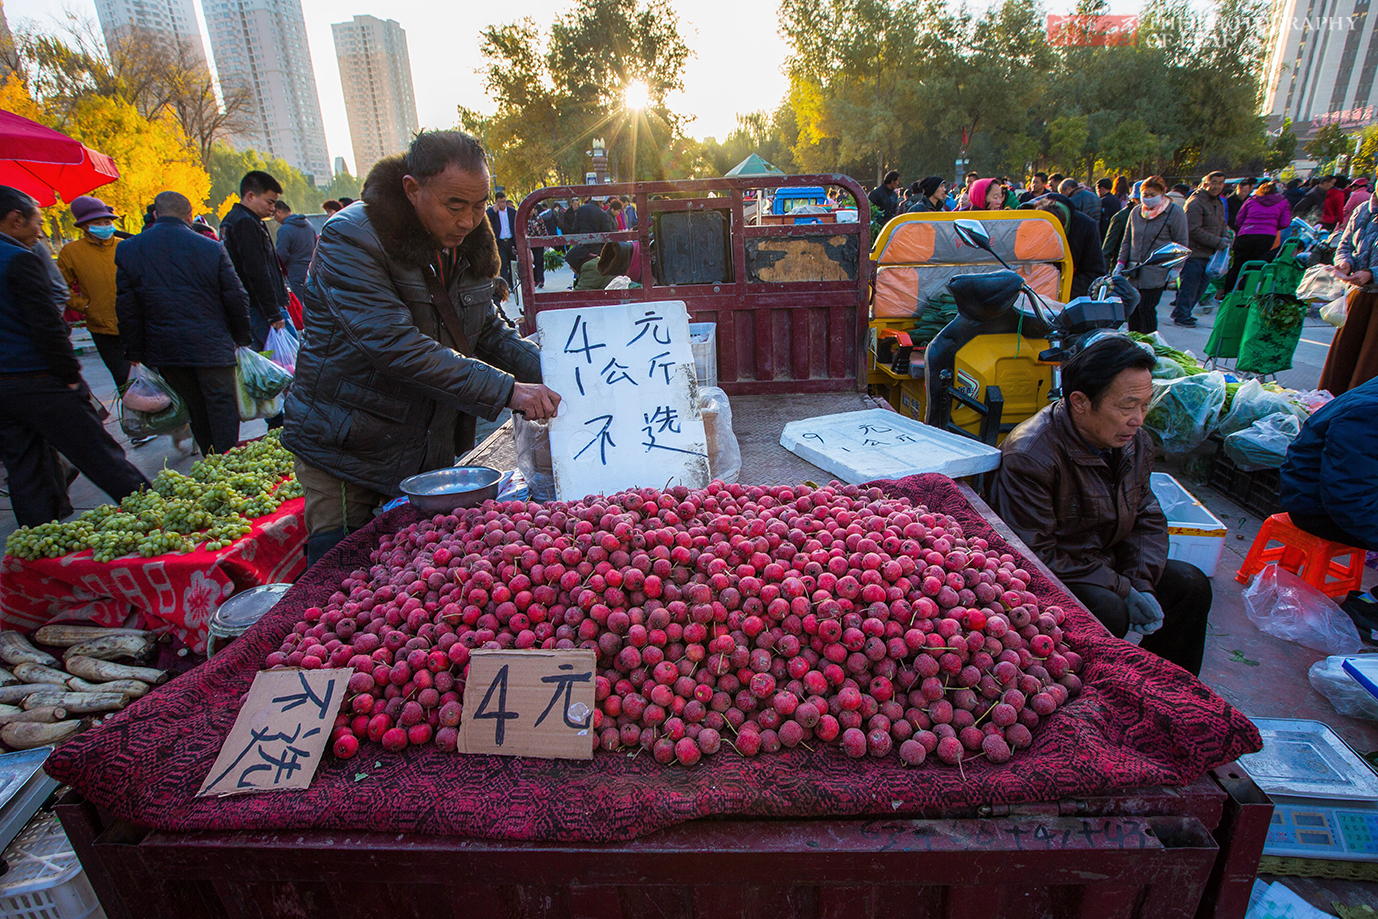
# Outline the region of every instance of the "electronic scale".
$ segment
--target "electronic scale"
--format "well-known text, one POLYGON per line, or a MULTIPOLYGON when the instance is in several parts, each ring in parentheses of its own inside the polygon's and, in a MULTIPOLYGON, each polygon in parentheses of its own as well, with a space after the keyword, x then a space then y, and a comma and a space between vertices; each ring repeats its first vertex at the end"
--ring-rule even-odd
POLYGON ((1254 718, 1264 744, 1261 752, 1241 757, 1239 763, 1273 800, 1275 807, 1264 848, 1264 855, 1356 861, 1378 861, 1378 774, 1327 725, 1311 720, 1254 718))

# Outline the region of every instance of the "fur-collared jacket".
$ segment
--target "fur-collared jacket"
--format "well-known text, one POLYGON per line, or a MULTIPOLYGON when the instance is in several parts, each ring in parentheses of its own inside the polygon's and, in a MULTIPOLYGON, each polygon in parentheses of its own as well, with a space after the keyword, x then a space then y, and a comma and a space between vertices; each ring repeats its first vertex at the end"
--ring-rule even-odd
POLYGON ((399 155, 377 162, 366 180, 361 199, 325 222, 303 297, 305 327, 293 384, 286 399, 283 444, 305 464, 386 495, 400 495, 399 482, 408 476, 454 464, 464 414, 495 420, 509 402, 515 382, 540 382, 539 352, 532 342, 523 339, 498 316, 492 300, 492 279, 499 273, 500 260, 489 222, 482 218, 461 244, 448 292, 474 353, 470 358, 458 353, 431 299, 425 279, 437 257, 436 242, 424 228, 403 190, 404 160, 399 155))

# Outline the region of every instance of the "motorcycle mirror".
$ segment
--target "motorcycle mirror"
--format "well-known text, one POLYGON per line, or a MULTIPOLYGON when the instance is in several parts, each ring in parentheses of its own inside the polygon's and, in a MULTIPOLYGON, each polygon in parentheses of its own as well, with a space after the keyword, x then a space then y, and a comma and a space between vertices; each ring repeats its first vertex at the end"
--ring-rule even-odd
POLYGON ((1190 249, 1183 245, 1175 243, 1169 243, 1153 251, 1143 264, 1143 266, 1153 266, 1174 267, 1186 261, 1190 254, 1190 249))
POLYGON ((980 221, 971 219, 959 219, 954 222, 954 227, 958 236, 965 244, 988 251, 993 252, 990 235, 980 221))

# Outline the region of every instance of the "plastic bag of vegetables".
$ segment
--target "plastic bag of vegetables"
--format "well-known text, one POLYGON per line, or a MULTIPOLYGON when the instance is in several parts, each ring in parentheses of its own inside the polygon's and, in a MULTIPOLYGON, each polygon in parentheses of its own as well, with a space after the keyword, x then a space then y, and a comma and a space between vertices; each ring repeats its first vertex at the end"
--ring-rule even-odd
POLYGON ((255 399, 270 399, 284 392, 292 380, 292 375, 263 355, 247 347, 237 347, 236 352, 236 379, 238 387, 244 390, 247 395, 255 399))
POLYGON ((1288 392, 1276 392, 1265 387, 1257 380, 1251 379, 1243 383, 1237 391, 1218 427, 1219 433, 1226 436, 1248 428, 1260 419, 1278 413, 1294 415, 1304 421, 1309 415, 1309 411, 1295 401, 1297 394, 1288 392))
POLYGON ((236 394, 241 420, 275 417, 281 410, 283 394, 293 377, 287 371, 259 353, 247 347, 236 348, 236 394))
POLYGON ((1225 402, 1226 382, 1223 374, 1217 371, 1170 380, 1154 380, 1154 396, 1143 424, 1157 442, 1168 454, 1185 453, 1197 448, 1217 426, 1225 402))
POLYGON ((1169 358, 1157 356, 1152 376, 1156 380, 1167 380, 1181 378, 1187 376, 1186 372, 1179 363, 1169 358))
POLYGON ((141 364, 134 368, 134 377, 122 394, 122 402, 131 409, 143 413, 154 414, 164 411, 170 407, 177 398, 175 394, 157 371, 146 365, 141 364))
POLYGON ((1257 420, 1248 428, 1232 433, 1225 438, 1224 447, 1225 452, 1240 470, 1247 472, 1280 467, 1292 442, 1299 436, 1302 420, 1294 414, 1278 412, 1257 420))

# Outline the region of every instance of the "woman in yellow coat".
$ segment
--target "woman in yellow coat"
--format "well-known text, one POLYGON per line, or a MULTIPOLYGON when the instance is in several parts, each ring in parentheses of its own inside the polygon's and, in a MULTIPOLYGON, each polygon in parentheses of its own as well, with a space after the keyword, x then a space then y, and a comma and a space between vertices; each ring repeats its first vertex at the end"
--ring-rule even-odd
POLYGON ((62 248, 58 256, 58 265, 71 290, 69 306, 83 316, 100 355, 118 388, 123 390, 132 371, 123 354, 115 310, 116 292, 115 250, 118 242, 114 235, 116 214, 98 198, 82 195, 71 202, 71 211, 82 236, 62 248))

